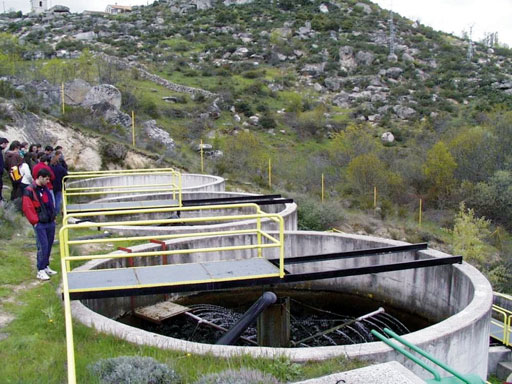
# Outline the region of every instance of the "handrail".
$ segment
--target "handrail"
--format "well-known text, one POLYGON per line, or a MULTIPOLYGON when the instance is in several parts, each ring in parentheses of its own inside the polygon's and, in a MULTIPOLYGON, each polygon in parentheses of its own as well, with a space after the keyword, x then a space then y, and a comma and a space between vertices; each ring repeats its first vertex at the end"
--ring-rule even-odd
MULTIPOLYGON (((503 340, 496 335, 490 335, 494 338, 502 342, 506 346, 512 345, 510 342, 510 337, 512 330, 511 326, 512 322, 512 311, 508 310, 497 305, 493 303, 492 307, 492 311, 503 316, 503 321, 499 321, 498 319, 491 317, 491 323, 503 329, 503 340)), ((502 295, 506 297, 508 295, 502 295)))
MULTIPOLYGON (((85 260, 112 258, 128 258, 200 252, 228 251, 254 249, 258 250, 258 257, 262 257, 261 250, 269 248, 279 248, 279 273, 274 276, 284 278, 284 220, 280 215, 263 212, 257 204, 251 203, 244 204, 237 204, 191 207, 175 207, 159 209, 137 209, 112 212, 98 212, 80 213, 71 215, 65 214, 63 219, 64 225, 59 231, 63 292, 65 316, 68 369, 68 384, 76 384, 76 378, 70 292, 68 274, 71 270, 71 262, 85 260), (244 234, 253 233, 257 235, 257 244, 206 248, 163 250, 143 252, 128 252, 109 254, 70 256, 70 245, 88 244, 121 241, 148 240, 148 236, 134 236, 103 239, 75 240, 69 238, 69 232, 78 229, 105 227, 116 225, 127 225, 132 226, 161 223, 190 223, 233 220, 256 220, 256 228, 197 233, 185 233, 156 236, 151 236, 152 239, 171 239, 185 237, 244 234), (100 222, 101 223, 85 222, 74 224, 68 223, 70 217, 113 216, 127 214, 134 214, 138 215, 150 212, 162 212, 223 209, 232 210, 239 208, 251 208, 255 213, 231 215, 170 219, 154 220, 140 220, 100 222), (277 223, 279 227, 279 240, 267 233, 261 228, 261 222, 264 218, 277 223), (267 240, 271 243, 263 243, 267 240)), ((242 280, 245 276, 239 276, 242 280)))
POLYGON ((510 295, 498 292, 493 292, 493 295, 497 296, 502 297, 512 302, 512 296, 510 295))
POLYGON ((434 376, 435 380, 440 381, 441 377, 439 373, 434 369, 428 366, 422 361, 412 354, 401 347, 392 342, 386 337, 381 334, 375 330, 371 330, 371 334, 375 336, 387 345, 401 353, 408 358, 429 372, 434 376))
MULTIPOLYGON (((455 377, 467 384, 484 383, 482 379, 475 377, 466 377, 447 365, 432 356, 415 345, 409 342, 388 328, 384 328, 384 332, 393 338, 438 366, 451 374, 455 377)), ((390 340, 381 335, 377 331, 373 330, 370 332, 381 340, 409 358, 414 357, 412 360, 422 367, 430 372, 434 371, 437 373, 434 369, 428 367, 414 356, 407 351, 391 342, 390 340)), ((434 375, 436 381, 442 381, 438 373, 438 376, 434 375)))
MULTIPOLYGON (((182 206, 182 182, 181 173, 172 168, 159 168, 155 169, 116 170, 98 171, 71 172, 63 178, 62 203, 63 214, 67 214, 68 198, 72 196, 95 196, 112 194, 119 195, 128 195, 132 194, 166 192, 172 193, 174 200, 177 200, 177 206, 182 206), (134 176, 146 176, 149 175, 167 175, 171 177, 169 183, 143 184, 116 185, 94 186, 73 186, 73 183, 81 180, 100 179, 118 176, 128 178, 134 176)), ((138 208, 133 205, 133 209, 138 208)))

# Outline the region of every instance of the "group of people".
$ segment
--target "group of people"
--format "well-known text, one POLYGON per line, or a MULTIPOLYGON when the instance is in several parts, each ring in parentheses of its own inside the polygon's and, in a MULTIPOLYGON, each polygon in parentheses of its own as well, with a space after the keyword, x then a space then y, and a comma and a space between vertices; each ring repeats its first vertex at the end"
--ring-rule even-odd
POLYGON ((62 182, 68 171, 61 146, 54 147, 46 146, 43 151, 41 144, 30 144, 15 140, 9 143, 8 139, 0 137, 0 203, 3 203, 2 191, 3 187, 2 179, 4 170, 8 173, 12 186, 10 198, 13 202, 21 198, 23 212, 29 222, 33 225, 36 237, 37 251, 37 278, 41 280, 49 280, 51 275, 58 273, 49 267, 49 260, 55 234, 55 219, 60 212, 62 201, 62 182))

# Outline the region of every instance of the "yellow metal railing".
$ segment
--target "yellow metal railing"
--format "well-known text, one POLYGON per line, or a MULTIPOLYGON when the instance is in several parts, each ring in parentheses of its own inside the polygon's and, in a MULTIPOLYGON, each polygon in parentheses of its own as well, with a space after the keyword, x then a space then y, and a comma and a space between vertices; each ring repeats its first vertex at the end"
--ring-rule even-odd
MULTIPOLYGON (((121 215, 136 215, 150 213, 162 213, 214 210, 236 210, 245 209, 252 213, 215 216, 145 220, 93 222, 83 222, 76 224, 67 223, 72 215, 65 215, 63 219, 63 226, 59 232, 63 286, 67 347, 68 371, 68 383, 75 384, 76 379, 72 322, 70 301, 70 292, 84 292, 88 290, 70 290, 68 276, 73 262, 100 259, 148 257, 178 254, 187 254, 203 252, 228 252, 244 250, 255 250, 259 258, 263 257, 263 251, 270 248, 277 248, 279 253, 279 273, 257 276, 235 276, 240 280, 249 278, 253 279, 267 277, 284 277, 284 220, 280 215, 263 212, 257 204, 249 203, 242 204, 189 207, 174 207, 154 209, 144 209, 98 212, 77 213, 72 214, 73 218, 102 216, 109 217, 121 215), (70 247, 77 245, 129 242, 133 245, 137 241, 145 244, 150 240, 165 240, 211 236, 255 234, 257 244, 235 245, 206 248, 195 248, 149 251, 138 251, 109 254, 71 255, 70 247), (192 233, 173 233, 151 236, 135 236, 99 238, 85 240, 77 239, 70 239, 70 232, 92 228, 106 228, 121 225, 131 227, 165 224, 205 224, 231 221, 237 222, 250 220, 245 227, 255 222, 254 228, 219 230, 210 232, 192 233), (279 229, 279 234, 277 238, 262 229, 262 220, 268 220, 276 223, 279 229)), ((212 279, 203 281, 194 280, 193 283, 226 280, 224 279, 212 279)), ((137 289, 154 285, 138 285, 137 289)), ((113 289, 128 288, 132 287, 114 287, 113 289)), ((110 289, 105 286, 104 290, 110 289)))
MULTIPOLYGON (((110 195, 128 195, 133 194, 165 192, 172 194, 172 199, 176 201, 176 206, 181 206, 182 202, 182 186, 181 173, 172 168, 159 168, 157 169, 137 169, 131 170, 97 171, 72 172, 65 177, 63 181, 62 199, 63 215, 67 214, 69 202, 69 198, 74 196, 91 197, 110 195), (169 183, 147 184, 112 185, 98 186, 74 186, 73 184, 82 180, 107 178, 108 177, 122 176, 125 179, 131 176, 147 176, 150 175, 166 175, 170 177, 169 183)), ((113 208, 100 208, 97 210, 107 210, 113 208)), ((124 207, 134 209, 138 207, 134 205, 133 207, 124 207)))
MULTIPOLYGON (((495 325, 498 328, 503 331, 503 338, 495 334, 492 337, 502 342, 506 346, 511 346, 510 338, 512 333, 512 311, 494 304, 492 306, 492 313, 491 324, 495 325)), ((512 296, 495 292, 494 291, 494 295, 502 298, 512 303, 512 296)))

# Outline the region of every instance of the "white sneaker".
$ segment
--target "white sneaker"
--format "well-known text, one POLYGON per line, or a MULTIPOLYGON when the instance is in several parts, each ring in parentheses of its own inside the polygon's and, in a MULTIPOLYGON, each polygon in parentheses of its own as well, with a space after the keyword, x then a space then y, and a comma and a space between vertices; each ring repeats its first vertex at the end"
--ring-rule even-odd
POLYGON ((49 280, 50 280, 50 278, 46 272, 44 271, 46 270, 39 270, 36 275, 37 279, 44 281, 49 280))
POLYGON ((58 271, 52 270, 48 265, 44 270, 45 273, 50 276, 52 275, 56 275, 58 271))

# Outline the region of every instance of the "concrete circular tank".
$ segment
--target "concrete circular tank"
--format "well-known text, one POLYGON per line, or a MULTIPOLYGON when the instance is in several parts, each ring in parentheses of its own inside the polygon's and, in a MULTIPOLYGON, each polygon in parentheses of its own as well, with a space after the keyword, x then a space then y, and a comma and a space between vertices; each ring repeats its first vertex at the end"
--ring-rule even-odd
MULTIPOLYGON (((415 344, 462 373, 473 373, 485 378, 487 373, 489 322, 492 299, 492 288, 484 276, 469 264, 464 263, 460 265, 450 265, 314 281, 301 284, 293 284, 293 288, 346 292, 362 296, 372 296, 378 300, 430 319, 435 324, 407 335, 405 339, 415 344)), ((82 323, 131 342, 194 353, 227 356, 242 354, 269 357, 284 355, 297 362, 326 359, 338 356, 383 362, 396 359, 421 377, 430 377, 423 369, 407 360, 381 342, 350 345, 307 348, 280 348, 224 346, 189 342, 152 333, 120 323, 111 319, 131 310, 130 298, 103 299, 78 301, 72 303, 73 316, 82 323)), ((286 256, 301 256, 405 244, 401 242, 366 236, 342 234, 298 231, 290 231, 285 234, 286 256)), ((360 266, 446 256, 441 252, 430 249, 416 253, 404 252, 392 255, 380 255, 362 259, 347 259, 294 265, 292 272, 312 272, 318 270, 360 266)), ((193 240, 175 240, 167 241, 168 246, 175 249, 186 248, 193 242, 195 248, 247 243, 254 240, 249 234, 234 237, 226 236, 197 238, 193 240)), ((173 255, 170 262, 175 263, 192 262, 207 257, 211 261, 222 259, 222 254, 211 253, 205 254, 195 253, 190 255, 173 255)), ((116 267, 117 260, 95 260, 78 268, 116 267)), ((161 300, 161 295, 136 297, 137 306, 152 304, 161 300)), ((135 246, 136 250, 158 249, 154 245, 135 246)), ((252 257, 251 251, 241 251, 236 258, 252 257)))

